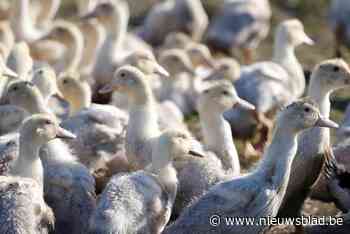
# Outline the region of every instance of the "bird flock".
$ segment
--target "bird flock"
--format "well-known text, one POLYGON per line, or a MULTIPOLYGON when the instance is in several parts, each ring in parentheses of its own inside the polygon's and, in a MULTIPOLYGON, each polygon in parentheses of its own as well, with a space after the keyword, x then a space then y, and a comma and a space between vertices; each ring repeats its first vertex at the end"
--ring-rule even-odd
POLYGON ((294 224, 295 233, 350 233, 350 104, 345 112, 344 119, 339 125, 330 119, 332 93, 344 88, 350 88, 350 68, 342 57, 341 47, 350 46, 350 5, 348 0, 330 0, 330 26, 335 36, 335 57, 317 63, 308 76, 295 51, 297 47, 317 46, 299 19, 291 18, 280 22, 271 30, 270 22, 273 14, 268 0, 221 0, 208 17, 205 1, 195 0, 77 0, 69 2, 74 6, 71 17, 60 17, 58 13, 64 3, 59 0, 1 0, 0 5, 0 234, 162 234, 265 233, 271 230, 270 225, 225 225, 224 219, 229 217, 274 218, 301 218, 304 201, 309 197, 327 202, 334 202, 343 221, 342 226, 294 224), (270 33, 274 35, 272 57, 259 61, 255 60, 256 48, 270 33), (220 218, 213 224, 211 217, 220 218), (331 138, 331 129, 336 129, 331 138))

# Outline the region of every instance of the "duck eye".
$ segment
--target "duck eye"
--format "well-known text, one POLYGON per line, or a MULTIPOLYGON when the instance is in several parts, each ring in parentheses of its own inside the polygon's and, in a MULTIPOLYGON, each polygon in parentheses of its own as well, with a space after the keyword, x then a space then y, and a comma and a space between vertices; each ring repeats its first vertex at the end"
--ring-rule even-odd
POLYGON ((52 124, 50 120, 46 120, 45 123, 47 125, 51 125, 52 124))
POLYGON ((67 84, 68 82, 68 80, 64 79, 63 82, 63 84, 67 84))
POLYGON ((230 93, 227 91, 223 91, 222 94, 226 96, 229 96, 230 93))
POLYGON ((125 77, 126 75, 124 72, 120 74, 121 77, 125 77))
POLYGON ((17 91, 18 89, 18 87, 16 86, 12 88, 13 91, 17 91))
POLYGON ((337 72, 341 69, 337 66, 334 66, 333 68, 333 72, 337 72))
POLYGON ((309 107, 305 107, 304 110, 307 114, 308 113, 310 112, 310 108, 309 107))

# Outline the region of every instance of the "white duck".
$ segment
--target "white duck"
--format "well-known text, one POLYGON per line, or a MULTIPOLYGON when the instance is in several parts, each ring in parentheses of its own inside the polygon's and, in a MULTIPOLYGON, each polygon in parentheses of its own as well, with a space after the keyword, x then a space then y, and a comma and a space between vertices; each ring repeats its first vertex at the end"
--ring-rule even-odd
POLYGON ((151 49, 141 40, 132 35, 127 33, 129 18, 129 13, 130 15, 128 4, 124 1, 118 1, 118 3, 110 2, 103 2, 96 7, 93 11, 83 17, 85 20, 93 17, 98 19, 100 23, 102 23, 108 34, 97 56, 93 74, 97 86, 96 91, 112 79, 115 70, 120 66, 120 62, 128 55, 136 51, 151 51, 151 49))
POLYGON ((254 233, 261 233, 269 227, 262 225, 225 225, 225 222, 228 217, 252 217, 256 218, 265 217, 275 217, 285 194, 291 169, 291 164, 296 153, 297 149, 297 136, 303 130, 314 126, 327 127, 337 127, 337 124, 321 116, 316 106, 306 101, 299 101, 290 105, 278 115, 274 136, 271 144, 266 151, 263 159, 255 170, 250 173, 219 184, 212 188, 184 211, 174 224, 165 230, 164 233, 254 233), (213 218, 209 217, 217 218, 224 223, 220 225, 212 225, 213 218))
POLYGON ((19 78, 25 80, 30 80, 34 62, 33 61, 30 54, 30 50, 28 46, 25 42, 19 42, 14 45, 7 59, 7 66, 18 74, 19 78))
POLYGON ((241 106, 247 109, 254 109, 254 106, 243 100, 238 97, 236 92, 233 87, 229 82, 215 82, 200 94, 198 105, 202 134, 204 139, 205 158, 195 158, 183 156, 175 159, 174 165, 178 172, 178 176, 180 183, 174 211, 176 215, 180 214, 183 209, 195 199, 205 193, 209 188, 218 183, 236 176, 240 175, 240 164, 236 148, 232 139, 232 135, 229 123, 223 118, 223 113, 234 106, 241 106))
POLYGON ((208 17, 200 0, 168 0, 154 6, 148 14, 140 30, 139 35, 147 42, 154 46, 158 46, 162 44, 167 35, 172 32, 181 31, 190 34, 193 39, 197 41, 200 41, 208 25, 208 17))
MULTIPOLYGON (((76 160, 65 143, 59 140, 55 140, 46 144, 42 149, 40 153, 40 157, 44 166, 45 199, 49 205, 54 211, 56 218, 55 232, 59 233, 67 231, 71 233, 86 233, 88 227, 87 223, 90 216, 95 207, 95 183, 94 179, 86 167, 76 161, 76 160)), ((46 105, 42 96, 38 88, 28 81, 19 81, 11 84, 8 89, 7 96, 10 104, 21 107, 31 114, 43 113, 48 114, 55 118, 46 105)))
POLYGON ((220 8, 214 16, 209 26, 205 40, 210 46, 217 50, 231 53, 238 49, 243 50, 244 59, 246 63, 251 63, 253 59, 252 51, 257 48, 259 44, 268 34, 270 26, 271 12, 270 5, 268 0, 224 0, 220 8))
MULTIPOLYGON (((92 217, 90 225, 90 233, 139 233, 160 234, 169 220, 172 208, 176 195, 178 182, 175 169, 172 164, 172 160, 179 155, 192 153, 190 141, 190 137, 184 133, 176 131, 165 131, 154 142, 152 154, 152 164, 144 171, 139 171, 129 174, 115 175, 110 181, 101 196, 96 211, 92 217)), ((194 157, 199 154, 193 153, 194 157)))
POLYGON ((271 61, 264 62, 260 62, 241 68, 241 78, 234 83, 239 96, 255 105, 257 111, 253 112, 249 112, 238 109, 228 111, 225 116, 232 125, 231 126, 235 136, 245 139, 251 138, 254 133, 258 123, 263 125, 262 131, 265 132, 259 143, 261 146, 266 137, 268 139, 272 124, 266 116, 270 112, 274 112, 278 107, 290 102, 301 96, 304 92, 305 86, 305 79, 302 67, 295 55, 294 51, 296 47, 303 43, 310 44, 314 42, 305 34, 303 25, 299 20, 294 19, 284 21, 278 25, 275 33, 274 50, 274 54, 271 61), (233 125, 238 122, 242 124, 239 125, 233 125))
POLYGON ((0 182, 1 200, 0 204, 1 210, 0 231, 3 233, 13 233, 26 231, 28 233, 48 233, 49 229, 53 228, 54 224, 54 215, 52 211, 44 201, 43 193, 44 175, 42 163, 39 156, 39 150, 47 142, 56 138, 71 138, 75 136, 58 126, 58 124, 52 117, 45 115, 34 115, 24 122, 19 134, 19 155, 12 167, 10 173, 13 176, 7 177, 1 177, 0 182))
MULTIPOLYGON (((292 165, 292 170, 285 198, 282 205, 279 215, 283 217, 294 217, 299 216, 302 206, 317 178, 321 171, 323 160, 323 155, 326 147, 330 146, 330 134, 329 129, 315 127, 304 132, 300 135, 298 140, 299 144, 297 153, 292 165)), ((322 115, 329 118, 331 108, 330 101, 330 94, 336 90, 350 86, 350 70, 348 66, 343 60, 337 59, 333 59, 331 60, 327 60, 317 65, 311 76, 311 78, 308 93, 311 99, 315 101, 322 115)))
POLYGON ((80 161, 91 170, 94 171, 102 166, 114 156, 121 152, 124 152, 125 129, 127 125, 128 119, 127 113, 111 105, 100 105, 91 103, 91 91, 87 82, 80 79, 78 75, 70 74, 65 74, 61 75, 58 81, 58 85, 64 97, 70 105, 70 117, 62 122, 62 126, 68 129, 77 135, 77 139, 70 142, 80 161))

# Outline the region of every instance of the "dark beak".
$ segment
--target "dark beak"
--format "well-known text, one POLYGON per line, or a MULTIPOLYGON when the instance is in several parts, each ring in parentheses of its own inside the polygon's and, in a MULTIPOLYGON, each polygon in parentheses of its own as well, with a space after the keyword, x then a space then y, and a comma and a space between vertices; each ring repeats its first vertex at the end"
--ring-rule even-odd
POLYGON ((193 156, 202 158, 205 157, 203 154, 193 150, 191 150, 190 149, 189 154, 193 156))

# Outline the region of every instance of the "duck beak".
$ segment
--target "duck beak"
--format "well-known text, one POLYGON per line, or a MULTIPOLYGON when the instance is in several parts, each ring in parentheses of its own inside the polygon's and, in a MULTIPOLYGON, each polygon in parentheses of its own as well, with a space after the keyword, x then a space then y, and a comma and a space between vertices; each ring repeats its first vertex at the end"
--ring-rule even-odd
POLYGON ((315 124, 316 127, 321 127, 332 128, 336 129, 339 128, 339 125, 331 120, 327 118, 325 118, 321 116, 320 116, 316 123, 315 124))
POLYGON ((57 97, 62 100, 64 100, 65 99, 63 94, 62 93, 59 89, 57 89, 55 95, 57 97))
POLYGON ((205 157, 204 154, 201 153, 194 150, 191 150, 187 153, 193 156, 202 158, 205 157))
POLYGON ((113 88, 111 84, 108 84, 104 86, 98 91, 98 93, 103 94, 105 94, 113 92, 113 88))
POLYGON ((67 130, 61 127, 58 127, 57 134, 56 133, 56 138, 65 139, 76 139, 76 136, 74 134, 67 130))
POLYGON ((169 77, 170 75, 168 71, 160 65, 157 63, 155 63, 154 66, 154 73, 162 77, 169 77))
POLYGON ((11 78, 18 78, 18 74, 6 66, 4 66, 3 71, 3 75, 8 77, 11 78))
POLYGON ((244 109, 249 110, 255 110, 255 106, 247 101, 244 100, 240 98, 239 97, 237 102, 234 106, 234 107, 238 106, 244 109))
POLYGON ((301 35, 302 39, 302 42, 306 44, 311 46, 315 44, 315 43, 304 31, 301 35))

